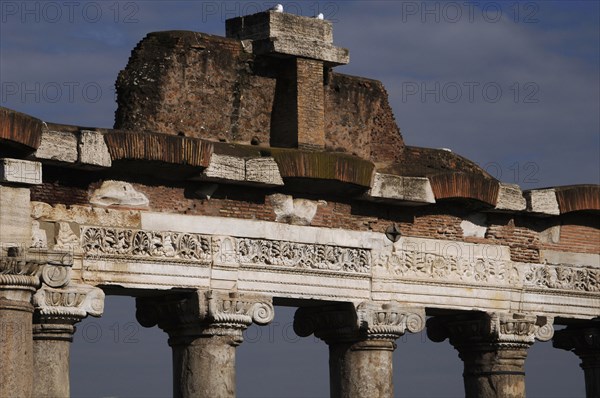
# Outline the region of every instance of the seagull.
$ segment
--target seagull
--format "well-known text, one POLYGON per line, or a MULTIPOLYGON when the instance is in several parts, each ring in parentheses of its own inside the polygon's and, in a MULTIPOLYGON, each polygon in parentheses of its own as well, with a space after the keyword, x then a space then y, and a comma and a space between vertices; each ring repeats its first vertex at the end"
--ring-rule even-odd
POLYGON ((318 13, 320 14, 317 14, 314 18, 321 20, 325 19, 324 18, 324 17, 323 13, 318 13))
POLYGON ((280 13, 284 12, 283 11, 283 6, 282 4, 278 4, 276 5, 270 9, 270 10, 280 13))

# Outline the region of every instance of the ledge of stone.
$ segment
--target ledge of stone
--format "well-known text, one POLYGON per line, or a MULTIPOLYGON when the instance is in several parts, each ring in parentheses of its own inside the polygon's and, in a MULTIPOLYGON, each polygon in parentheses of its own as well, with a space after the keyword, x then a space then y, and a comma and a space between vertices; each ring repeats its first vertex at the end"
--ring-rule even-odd
POLYGON ((540 215, 560 215, 560 211, 557 200, 555 190, 554 188, 549 188, 547 189, 542 189, 525 191, 524 194, 526 200, 527 206, 526 210, 532 213, 536 213, 540 215))
POLYGON ((42 183, 42 169, 41 164, 42 163, 18 159, 12 159, 0 158, 0 182, 12 183, 30 185, 37 185, 42 183))
POLYGON ((498 196, 495 209, 493 210, 504 211, 525 211, 527 206, 526 200, 520 187, 516 184, 512 184, 500 183, 498 192, 498 196))
POLYGON ((252 46, 254 54, 262 54, 287 55, 297 57, 310 58, 323 61, 333 66, 349 63, 349 50, 333 46, 333 26, 330 21, 302 16, 289 13, 267 11, 245 16, 233 18, 226 21, 226 37, 241 40, 253 40, 252 46))
POLYGON ((363 196, 363 199, 369 200, 384 201, 401 204, 415 205, 436 203, 429 179, 422 177, 406 177, 393 175, 389 174, 375 173, 372 184, 371 190, 363 196))

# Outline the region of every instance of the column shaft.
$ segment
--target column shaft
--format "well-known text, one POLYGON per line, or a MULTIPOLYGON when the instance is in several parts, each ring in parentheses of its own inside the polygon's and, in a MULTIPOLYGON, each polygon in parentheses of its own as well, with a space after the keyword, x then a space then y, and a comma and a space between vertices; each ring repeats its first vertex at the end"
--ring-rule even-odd
POLYGON ((236 386, 235 381, 235 346, 229 336, 203 336, 192 340, 188 343, 184 342, 172 343, 173 365, 173 396, 182 398, 203 397, 235 397, 236 386))
POLYGON ((457 351, 464 364, 463 378, 466 398, 524 398, 526 394, 525 385, 525 363, 528 348, 534 343, 535 339, 546 341, 552 338, 554 332, 551 317, 517 313, 468 313, 430 318, 427 322, 427 335, 432 341, 441 342, 447 338, 457 351))
POLYGON ((460 356, 464 363, 464 378, 465 394, 466 398, 488 397, 525 398, 525 373, 524 368, 527 352, 526 348, 521 348, 490 350, 470 350, 468 346, 460 349, 460 356))
POLYGON ((32 369, 33 359, 32 354, 33 350, 32 341, 32 320, 33 306, 27 302, 17 301, 0 298, 0 397, 32 397, 32 369))
POLYGON ((333 343, 329 345, 330 389, 331 397, 338 398, 347 397, 378 398, 393 397, 393 351, 396 345, 390 341, 364 341, 353 343, 333 343))
POLYGON ((600 397, 600 355, 596 355, 592 363, 591 359, 587 364, 584 358, 581 366, 584 371, 586 391, 586 397, 591 398, 596 398, 600 397))
POLYGON ((63 325, 41 324, 36 323, 33 327, 33 373, 35 382, 33 388, 33 396, 37 398, 70 397, 70 346, 73 334, 75 330, 74 326, 67 324, 63 325))
POLYGON ((580 365, 584 372, 585 379, 586 395, 587 398, 600 398, 600 322, 594 321, 589 323, 581 325, 572 325, 556 333, 553 342, 554 347, 570 351, 576 354, 582 360, 580 365))

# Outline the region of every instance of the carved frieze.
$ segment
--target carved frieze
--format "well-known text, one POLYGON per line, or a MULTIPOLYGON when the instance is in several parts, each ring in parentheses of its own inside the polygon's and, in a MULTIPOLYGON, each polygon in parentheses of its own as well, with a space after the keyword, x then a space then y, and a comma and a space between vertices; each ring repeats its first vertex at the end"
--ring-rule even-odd
POLYGON ((212 261, 210 237, 196 234, 192 234, 172 232, 163 232, 110 228, 88 227, 82 230, 82 245, 86 258, 100 257, 105 258, 126 258, 139 259, 150 258, 154 261, 165 260, 169 261, 178 260, 183 262, 189 261, 207 265, 212 261))
POLYGON ((592 267, 578 267, 570 265, 551 265, 545 264, 537 265, 527 265, 524 277, 524 285, 545 289, 554 289, 589 292, 600 292, 600 269, 592 267))
POLYGON ((305 269, 362 273, 369 273, 371 269, 371 258, 369 249, 352 248, 330 245, 310 244, 272 240, 239 238, 238 243, 238 252, 240 265, 253 265, 257 264, 305 269))
POLYGON ((380 254, 376 266, 385 270, 392 275, 410 279, 422 279, 443 282, 447 281, 499 285, 513 285, 520 282, 519 271, 515 263, 501 259, 494 258, 494 256, 476 256, 464 257, 441 253, 433 253, 420 250, 407 249, 387 254, 380 254))
POLYGON ((207 266, 212 263, 221 264, 237 264, 249 266, 269 266, 329 271, 336 271, 366 274, 370 272, 371 266, 370 250, 365 249, 344 247, 333 245, 312 244, 275 240, 226 237, 174 232, 165 232, 93 227, 87 227, 82 230, 82 246, 86 259, 105 258, 153 259, 152 261, 187 261, 207 266))

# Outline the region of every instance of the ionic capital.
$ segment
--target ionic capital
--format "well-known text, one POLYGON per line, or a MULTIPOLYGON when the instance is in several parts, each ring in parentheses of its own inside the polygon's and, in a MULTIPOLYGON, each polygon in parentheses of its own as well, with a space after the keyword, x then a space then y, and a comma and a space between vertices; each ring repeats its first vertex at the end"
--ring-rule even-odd
POLYGON ((260 325, 266 325, 274 319, 274 310, 271 297, 233 292, 207 291, 197 291, 193 294, 182 296, 142 298, 138 298, 136 316, 142 326, 149 327, 157 325, 171 336, 171 342, 175 343, 175 337, 222 336, 231 336, 234 343, 239 344, 242 340, 242 332, 253 323, 260 325))
POLYGON ((24 301, 29 302, 31 298, 31 294, 40 286, 41 280, 50 279, 52 273, 57 271, 64 274, 69 275, 70 268, 73 262, 73 257, 68 252, 56 251, 50 251, 43 249, 35 249, 31 248, 27 250, 17 246, 0 247, 0 298, 17 301, 24 301), (47 276, 43 274, 51 269, 55 270, 47 276))
POLYGON ((582 368, 591 367, 600 367, 600 321, 596 321, 580 325, 572 325, 555 333, 553 340, 553 347, 573 352, 582 359, 581 364, 582 368))
POLYGON ((350 302, 336 305, 315 307, 302 307, 297 310, 294 319, 294 329, 297 334, 304 337, 314 334, 328 343, 347 341, 351 342, 361 340, 369 341, 386 340, 392 342, 403 335, 408 331, 413 333, 421 331, 425 324, 425 313, 423 308, 406 308, 396 302, 382 303, 364 302, 355 307, 350 302))
POLYGON ((527 348, 534 343, 535 339, 542 341, 550 340, 554 333, 552 317, 513 313, 477 313, 464 315, 437 317, 432 318, 427 321, 427 329, 428 337, 434 341, 440 342, 448 338, 451 344, 458 349, 500 349, 527 348))
POLYGON ((62 339, 71 341, 75 323, 80 321, 89 315, 98 317, 103 314, 105 293, 99 288, 81 284, 70 284, 67 286, 59 289, 44 285, 33 296, 34 313, 33 320, 33 327, 34 339, 62 339))

